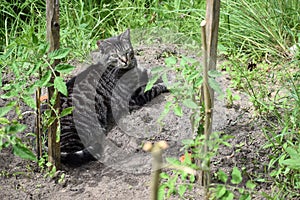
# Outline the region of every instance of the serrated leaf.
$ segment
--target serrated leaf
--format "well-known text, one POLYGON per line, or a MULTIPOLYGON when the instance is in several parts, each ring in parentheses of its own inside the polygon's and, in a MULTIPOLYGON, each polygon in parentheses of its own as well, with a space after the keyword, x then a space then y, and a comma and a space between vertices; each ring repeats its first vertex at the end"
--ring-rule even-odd
POLYGON ((164 199, 165 194, 164 196, 165 191, 166 187, 167 189, 167 184, 163 184, 159 186, 158 192, 157 196, 158 200, 164 200, 164 199))
POLYGON ((0 98, 7 99, 18 96, 19 95, 17 90, 16 89, 12 89, 14 90, 11 90, 8 92, 0 96, 2 97, 0 98))
POLYGON ((186 99, 182 102, 183 104, 183 105, 189 108, 194 109, 198 109, 199 108, 197 104, 191 99, 186 99))
POLYGON ((158 119, 158 121, 160 121, 168 114, 170 110, 170 106, 172 105, 172 102, 167 102, 164 107, 164 109, 162 113, 160 115, 158 119))
POLYGON ((73 109, 73 107, 69 107, 64 109, 63 109, 60 115, 60 117, 63 117, 68 115, 72 113, 73 109))
POLYGON ((217 199, 219 199, 224 196, 224 195, 227 191, 225 186, 221 185, 219 185, 218 187, 217 185, 216 191, 217 189, 216 194, 217 199))
POLYGON ((181 106, 180 106, 177 104, 176 104, 173 109, 175 115, 176 115, 180 117, 184 116, 183 115, 182 109, 181 106))
POLYGON ((74 66, 67 64, 59 64, 55 67, 55 71, 59 72, 60 73, 64 73, 66 74, 74 70, 75 68, 74 66))
POLYGON ((217 94, 222 95, 223 95, 223 92, 218 82, 213 78, 209 78, 208 81, 210 86, 217 94))
POLYGON ((7 114, 10 110, 12 110, 13 107, 9 106, 5 106, 7 107, 0 107, 0 117, 2 117, 7 114))
POLYGON ((44 86, 50 81, 51 77, 51 72, 52 71, 48 70, 46 72, 42 77, 39 84, 37 85, 41 86, 44 86))
POLYGON ((240 170, 236 167, 234 167, 232 171, 231 177, 232 175, 231 183, 234 184, 239 184, 242 180, 242 176, 240 170))
POLYGON ((182 60, 185 60, 186 63, 190 63, 191 65, 195 65, 199 63, 200 62, 195 59, 190 57, 183 57, 182 60))
POLYGON ((179 185, 178 189, 178 193, 182 198, 187 189, 187 186, 185 185, 179 185))
POLYGON ((68 94, 67 88, 65 83, 62 77, 57 77, 59 76, 55 77, 54 82, 54 88, 55 88, 64 95, 67 96, 68 94))
POLYGON ((167 173, 163 172, 160 173, 160 178, 165 179, 169 179, 170 177, 167 173))
POLYGON ((9 126, 5 127, 5 129, 6 133, 11 134, 20 133, 18 132, 23 132, 27 127, 26 125, 22 124, 16 124, 9 126))
POLYGON ((71 50, 70 48, 62 48, 60 49, 52 51, 49 55, 48 55, 50 59, 61 59, 67 56, 71 50))
POLYGON ((217 173, 218 179, 224 183, 226 183, 228 179, 228 177, 225 172, 219 169, 219 171, 217 173))
POLYGON ((30 96, 24 96, 23 98, 22 96, 23 101, 31 108, 35 109, 36 107, 36 103, 34 99, 30 96))
POLYGON ((184 139, 180 142, 182 142, 182 144, 189 146, 193 145, 195 143, 193 139, 184 139))
POLYGON ((255 185, 252 181, 248 180, 246 183, 246 187, 249 189, 254 189, 256 187, 256 183, 255 185))
POLYGON ((24 159, 36 161, 36 157, 33 153, 33 152, 28 149, 25 145, 19 143, 15 143, 17 144, 13 145, 13 153, 18 156, 24 159))
POLYGON ((168 163, 176 165, 177 164, 181 164, 181 163, 177 158, 171 157, 167 157, 166 160, 168 163))
POLYGON ((223 199, 229 200, 233 200, 234 199, 234 195, 231 191, 227 191, 226 197, 223 199))
POLYGON ((145 88, 144 92, 151 90, 156 81, 159 79, 160 75, 159 74, 155 74, 157 75, 152 76, 148 82, 145 88))

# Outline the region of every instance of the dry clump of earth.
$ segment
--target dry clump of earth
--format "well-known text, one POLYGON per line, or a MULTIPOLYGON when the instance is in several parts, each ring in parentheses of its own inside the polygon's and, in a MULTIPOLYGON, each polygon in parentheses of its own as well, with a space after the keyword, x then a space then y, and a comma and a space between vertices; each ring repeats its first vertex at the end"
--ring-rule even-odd
MULTIPOLYGON (((7 148, 0 151, 0 191, 2 199, 85 199, 119 200, 130 199, 150 199, 151 165, 151 159, 150 154, 142 151, 142 144, 146 141, 156 141, 163 140, 167 141, 170 147, 164 152, 164 157, 170 156, 179 158, 183 154, 181 140, 185 138, 192 138, 188 113, 188 109, 184 109, 184 117, 178 117, 171 113, 165 118, 163 128, 155 122, 164 107, 165 103, 170 94, 166 93, 156 98, 151 102, 127 116, 125 122, 118 124, 108 135, 109 140, 117 147, 123 160, 114 165, 107 165, 98 161, 91 162, 82 166, 73 168, 64 165, 55 178, 45 177, 45 173, 37 172, 35 163, 23 160, 13 155, 11 149, 7 148), (65 174, 64 180, 59 181, 61 174, 65 174)), ((228 142, 233 146, 229 147, 221 146, 216 157, 212 158, 211 169, 212 175, 221 169, 229 175, 234 165, 243 170, 243 179, 242 186, 250 178, 265 178, 264 169, 268 163, 268 153, 261 148, 265 141, 260 127, 261 121, 253 117, 252 106, 249 102, 247 95, 234 91, 240 95, 241 99, 235 102, 231 108, 227 107, 226 99, 222 100, 215 99, 213 125, 213 130, 223 134, 234 136, 228 142)), ((149 68, 164 65, 164 53, 169 52, 176 54, 184 53, 172 45, 162 45, 154 47, 140 45, 136 50, 136 56, 140 65, 149 68)), ((187 192, 184 199, 201 199, 202 190, 196 187, 191 191, 187 192)), ((230 84, 230 77, 225 74, 217 79, 224 92, 230 84)), ((24 123, 28 126, 27 133, 33 129, 34 114, 27 114, 24 118, 24 123)), ((265 183, 257 183, 256 190, 269 193, 269 186, 265 183)), ((22 112, 28 111, 31 109, 23 105, 22 112)), ((0 99, 1 107, 5 104, 4 100, 0 99)), ((263 199, 258 194, 254 199, 263 199)), ((179 197, 173 196, 169 199, 178 199, 179 197)), ((219 183, 214 177, 212 182, 219 183)))

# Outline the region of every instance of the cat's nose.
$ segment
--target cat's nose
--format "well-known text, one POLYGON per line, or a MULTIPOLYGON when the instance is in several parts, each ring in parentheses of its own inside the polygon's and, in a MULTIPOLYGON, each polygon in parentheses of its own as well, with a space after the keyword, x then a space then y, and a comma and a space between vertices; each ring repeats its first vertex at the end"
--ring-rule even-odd
POLYGON ((123 64, 124 62, 124 65, 127 65, 129 60, 126 55, 123 55, 118 58, 120 59, 123 64))

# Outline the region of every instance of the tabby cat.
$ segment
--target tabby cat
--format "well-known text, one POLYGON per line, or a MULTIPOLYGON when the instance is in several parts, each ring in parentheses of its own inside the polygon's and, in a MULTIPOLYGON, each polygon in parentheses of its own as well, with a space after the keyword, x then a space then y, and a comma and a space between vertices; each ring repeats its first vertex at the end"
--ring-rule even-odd
POLYGON ((92 65, 78 75, 67 81, 68 97, 64 96, 60 98, 62 109, 72 106, 74 107, 73 114, 61 118, 61 156, 62 162, 72 165, 79 165, 95 159, 101 160, 104 152, 109 148, 109 144, 105 144, 105 137, 108 131, 112 129, 120 118, 133 110, 142 106, 160 94, 168 91, 165 85, 161 83, 155 83, 151 90, 144 92, 145 86, 148 81, 148 71, 138 67, 133 48, 130 39, 130 31, 129 29, 120 35, 103 40, 97 42, 99 49, 97 52, 97 64, 92 65))

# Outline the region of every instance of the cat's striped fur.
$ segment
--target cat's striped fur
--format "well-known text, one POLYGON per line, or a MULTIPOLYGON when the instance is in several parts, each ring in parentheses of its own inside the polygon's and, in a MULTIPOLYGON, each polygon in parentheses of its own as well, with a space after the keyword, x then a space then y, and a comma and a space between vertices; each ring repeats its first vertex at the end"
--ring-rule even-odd
POLYGON ((74 165, 79 165, 88 161, 101 158, 101 154, 105 151, 103 148, 103 142, 107 132, 115 126, 117 120, 134 109, 144 105, 152 99, 162 93, 168 90, 162 83, 155 84, 150 91, 144 92, 145 86, 148 80, 148 72, 138 67, 132 46, 130 40, 130 33, 128 29, 121 35, 103 40, 98 42, 99 50, 98 59, 98 63, 91 66, 81 73, 67 82, 68 93, 68 97, 62 96, 60 100, 62 109, 72 106, 74 107, 73 114, 66 116, 61 119, 61 154, 62 162, 74 165))

